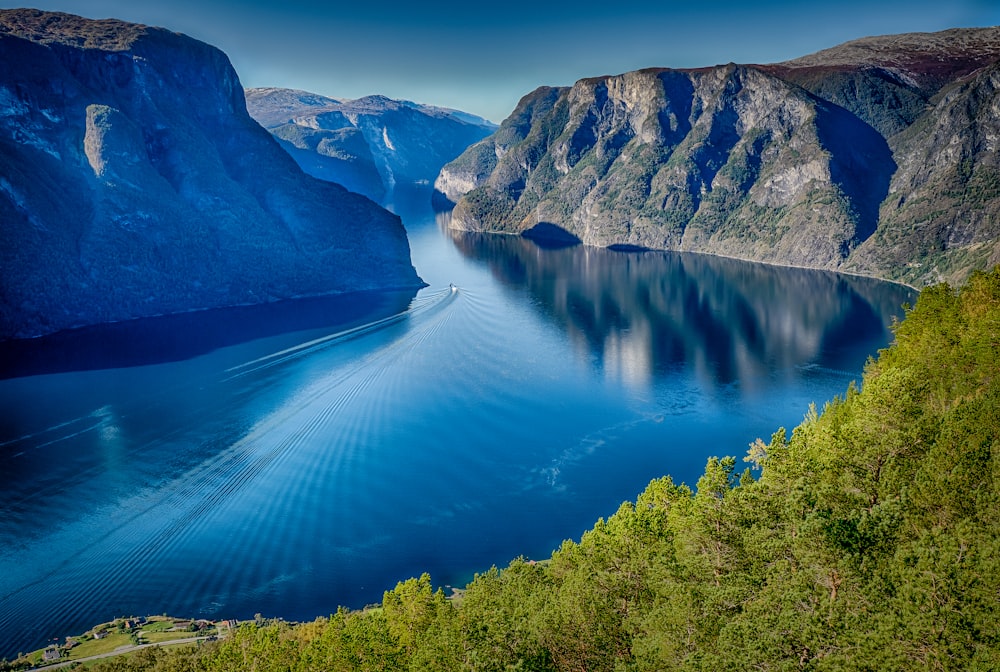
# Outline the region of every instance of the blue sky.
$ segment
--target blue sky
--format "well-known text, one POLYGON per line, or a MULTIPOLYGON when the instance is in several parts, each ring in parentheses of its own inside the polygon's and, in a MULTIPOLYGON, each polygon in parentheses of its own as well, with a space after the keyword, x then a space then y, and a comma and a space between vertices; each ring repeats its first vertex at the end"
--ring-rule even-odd
MULTIPOLYGON (((644 67, 695 67, 730 62, 772 62, 793 58, 855 38, 870 35, 1000 24, 1000 0, 851 0, 823 2, 764 0, 756 2, 633 2, 611 0, 595 5, 584 1, 505 0, 492 4, 471 0, 463 4, 442 1, 354 0, 350 3, 315 0, 51 0, 36 6, 98 18, 111 17, 170 28, 216 45, 228 54, 245 86, 279 86, 303 89, 334 97, 354 98, 373 93, 466 110, 500 122, 523 95, 540 85, 568 85, 582 77, 619 73, 644 67)), ((0 3, 4 7, 23 7, 24 3, 0 3)))

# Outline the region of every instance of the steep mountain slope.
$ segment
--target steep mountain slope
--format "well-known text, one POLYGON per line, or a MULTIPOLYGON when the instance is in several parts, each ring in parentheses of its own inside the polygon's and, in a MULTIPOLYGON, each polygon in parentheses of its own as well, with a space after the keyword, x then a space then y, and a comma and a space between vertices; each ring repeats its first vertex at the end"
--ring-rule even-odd
POLYGON ((945 86, 966 77, 1000 58, 1000 29, 954 29, 931 34, 915 33, 862 38, 787 62, 760 67, 782 78, 800 85, 822 98, 848 109, 888 137, 904 129, 924 113, 930 98, 945 86))
POLYGON ((435 184, 439 197, 456 204, 451 224, 460 229, 564 237, 588 244, 699 251, 773 263, 855 271, 915 283, 959 279, 1000 259, 994 220, 995 112, 994 64, 1000 59, 1000 28, 868 38, 786 63, 762 66, 727 65, 693 70, 654 69, 579 81, 572 88, 541 88, 525 97, 495 135, 476 144, 442 170, 435 184))
POLYGON ((490 134, 497 127, 490 122, 463 112, 391 99, 381 96, 370 96, 354 100, 337 100, 302 91, 276 88, 246 90, 248 109, 251 115, 274 135, 306 172, 319 178, 339 183, 349 189, 378 200, 399 185, 431 182, 445 163, 457 157, 465 148, 490 134))
POLYGON ((881 206, 879 227, 874 236, 860 247, 849 261, 848 268, 868 273, 881 272, 893 278, 915 278, 926 283, 961 280, 971 268, 985 269, 1000 264, 1000 156, 997 151, 1000 134, 1000 63, 985 68, 936 96, 929 111, 907 129, 891 139, 899 167, 891 182, 888 197, 881 206))
POLYGON ((75 326, 143 316, 333 292, 419 286, 400 220, 363 198, 305 175, 246 112, 242 86, 225 55, 213 47, 165 30, 111 20, 93 21, 69 15, 28 10, 0 10, 0 338, 33 336, 75 326))

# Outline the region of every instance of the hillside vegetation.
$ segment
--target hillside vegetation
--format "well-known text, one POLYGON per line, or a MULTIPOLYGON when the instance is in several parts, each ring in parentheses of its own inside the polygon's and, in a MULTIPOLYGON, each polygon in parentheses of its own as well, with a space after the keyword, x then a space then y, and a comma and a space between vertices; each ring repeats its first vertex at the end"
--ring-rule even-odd
POLYGON ((960 292, 943 285, 927 288, 895 332, 896 342, 867 365, 863 381, 818 411, 813 407, 790 435, 780 428, 767 443, 755 440, 740 465, 733 457, 711 458, 695 489, 663 477, 575 541, 567 541, 543 563, 518 560, 480 574, 452 600, 433 590, 429 576, 406 580, 385 594, 381 607, 354 612, 341 609, 329 618, 298 625, 263 621, 241 627, 231 638, 198 649, 170 652, 152 650, 98 664, 94 670, 318 671, 351 670, 832 670, 975 670, 1000 669, 1000 393, 1000 269, 974 275, 960 292))

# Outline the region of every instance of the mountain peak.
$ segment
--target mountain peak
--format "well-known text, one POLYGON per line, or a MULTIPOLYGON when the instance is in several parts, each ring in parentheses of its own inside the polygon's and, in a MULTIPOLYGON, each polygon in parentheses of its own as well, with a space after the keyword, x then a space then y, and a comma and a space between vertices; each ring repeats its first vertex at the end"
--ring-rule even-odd
POLYGON ((775 64, 791 67, 834 66, 839 65, 878 66, 890 63, 924 63, 936 61, 963 60, 972 59, 995 60, 1000 50, 1000 26, 980 28, 957 28, 931 33, 919 32, 866 37, 853 40, 805 56, 775 64))
POLYGON ((340 110, 343 105, 342 101, 306 91, 273 87, 249 88, 244 90, 248 110, 252 110, 257 121, 266 128, 292 122, 297 118, 307 115, 340 110))
POLYGON ((884 69, 910 85, 932 93, 945 83, 964 77, 996 61, 1000 55, 1000 27, 958 28, 932 33, 910 33, 869 37, 854 40, 798 58, 768 66, 774 71, 784 71, 797 69, 822 70, 847 70, 884 69))
POLYGON ((434 184, 441 197, 455 204, 450 225, 467 230, 535 235, 560 233, 594 246, 627 246, 703 252, 771 263, 853 271, 917 284, 962 280, 973 270, 1000 262, 1000 166, 994 140, 1000 132, 994 111, 1000 96, 1000 27, 864 38, 783 63, 680 69, 647 69, 619 75, 580 79, 569 89, 540 88, 524 97, 499 130, 444 167, 434 184))
POLYGON ((35 10, 2 10, 0 16, 0 166, 0 339, 32 336, 89 324, 320 294, 419 286, 400 219, 366 199, 305 175, 248 114, 241 85, 227 57, 216 48, 175 32, 112 20, 99 21, 35 10))
POLYGON ((430 183, 442 166, 460 154, 465 148, 492 132, 496 126, 474 115, 375 94, 352 100, 338 100, 302 91, 271 88, 246 90, 248 110, 257 121, 271 132, 306 172, 318 178, 339 183, 351 190, 379 200, 398 185, 430 183))
POLYGON ((62 44, 82 48, 109 51, 123 51, 132 47, 137 40, 153 31, 165 33, 169 31, 140 24, 129 23, 115 19, 93 20, 70 14, 25 8, 0 10, 0 35, 8 34, 40 44, 62 44))

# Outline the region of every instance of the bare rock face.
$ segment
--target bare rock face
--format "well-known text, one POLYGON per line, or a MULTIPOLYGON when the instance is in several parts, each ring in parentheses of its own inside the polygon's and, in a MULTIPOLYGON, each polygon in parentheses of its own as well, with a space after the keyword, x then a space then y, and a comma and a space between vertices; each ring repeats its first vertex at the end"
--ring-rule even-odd
POLYGON ((445 163, 455 158, 471 144, 491 134, 497 128, 491 122, 460 111, 375 96, 351 100, 338 100, 307 92, 277 88, 259 88, 246 90, 248 110, 257 121, 271 132, 306 172, 318 178, 335 182, 378 201, 399 186, 431 183, 445 163))
POLYGON ((1000 28, 864 39, 795 61, 767 66, 728 65, 694 70, 655 69, 579 81, 572 88, 542 88, 525 97, 497 133, 475 145, 441 170, 435 185, 441 197, 455 204, 451 225, 461 229, 556 237, 597 245, 697 251, 779 264, 854 271, 918 284, 939 279, 960 280, 973 269, 997 262, 993 180, 995 126, 994 64, 1000 57, 1000 28))
POLYGON ((69 15, 28 10, 2 10, 0 20, 0 339, 32 336, 88 324, 215 307, 348 291, 416 287, 421 284, 410 262, 407 239, 399 219, 362 197, 304 175, 294 162, 247 113, 242 87, 225 54, 212 47, 170 31, 111 20, 93 21, 69 15))
MULTIPOLYGON (((561 230, 586 244, 705 251, 753 259, 819 266, 830 266, 870 220, 883 194, 869 191, 887 188, 891 159, 887 143, 869 127, 793 85, 753 68, 732 65, 697 71, 652 70, 583 81, 563 92, 515 146, 502 147, 491 137, 469 152, 497 156, 495 169, 484 179, 474 161, 446 167, 439 179, 439 190, 454 195, 459 176, 478 187, 458 200, 452 225, 471 230, 499 230, 514 233, 561 230), (868 220, 853 217, 845 193, 855 193, 869 204, 868 220), (823 142, 835 126, 852 137, 832 150, 823 142), (843 165, 856 167, 849 175, 843 165)), ((531 107, 533 97, 521 102, 531 107)))
POLYGON ((509 180, 516 181, 520 165, 526 162, 516 153, 507 159, 502 169, 497 170, 500 160, 511 148, 527 148, 537 145, 537 137, 531 144, 524 144, 531 133, 538 134, 545 121, 557 124, 562 120, 559 116, 552 117, 553 106, 568 89, 548 87, 541 87, 522 98, 516 108, 493 135, 469 147, 458 157, 444 166, 435 180, 435 190, 440 203, 452 205, 469 192, 485 184, 489 180, 499 183, 509 180))

